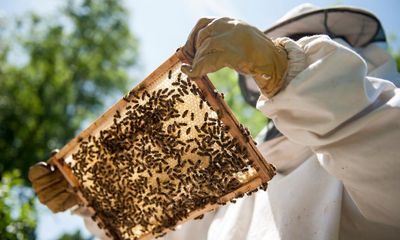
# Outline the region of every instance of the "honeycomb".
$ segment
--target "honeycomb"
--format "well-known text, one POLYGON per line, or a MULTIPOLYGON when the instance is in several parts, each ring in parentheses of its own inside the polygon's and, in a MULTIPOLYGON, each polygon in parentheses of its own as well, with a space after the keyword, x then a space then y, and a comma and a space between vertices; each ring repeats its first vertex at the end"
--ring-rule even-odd
POLYGON ((222 99, 223 95, 217 92, 207 78, 194 80, 190 79, 180 71, 181 61, 176 53, 147 78, 125 96, 90 126, 69 143, 49 161, 58 166, 85 204, 95 210, 93 218, 113 239, 147 239, 161 236, 179 224, 193 218, 201 218, 202 214, 213 209, 219 204, 223 204, 260 188, 266 189, 267 182, 274 174, 274 168, 263 160, 257 150, 248 130, 237 122, 222 99))

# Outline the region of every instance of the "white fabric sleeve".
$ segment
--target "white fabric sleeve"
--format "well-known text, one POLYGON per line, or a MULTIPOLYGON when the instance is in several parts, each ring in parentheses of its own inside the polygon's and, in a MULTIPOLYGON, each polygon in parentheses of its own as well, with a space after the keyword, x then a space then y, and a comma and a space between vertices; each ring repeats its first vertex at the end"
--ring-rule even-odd
POLYGON ((330 173, 341 180, 358 208, 368 220, 400 227, 400 210, 399 206, 400 196, 400 147, 398 143, 400 139, 400 93, 391 82, 367 76, 367 66, 363 58, 353 51, 335 42, 326 36, 314 36, 294 42, 287 39, 281 40, 286 42, 285 47, 289 54, 289 75, 296 76, 288 80, 287 87, 271 99, 261 96, 258 103, 257 107, 274 121, 277 128, 291 140, 297 143, 311 147, 316 154, 322 166, 330 173), (304 55, 303 66, 296 56, 300 56, 304 55), (288 42, 299 47, 286 47, 288 42))

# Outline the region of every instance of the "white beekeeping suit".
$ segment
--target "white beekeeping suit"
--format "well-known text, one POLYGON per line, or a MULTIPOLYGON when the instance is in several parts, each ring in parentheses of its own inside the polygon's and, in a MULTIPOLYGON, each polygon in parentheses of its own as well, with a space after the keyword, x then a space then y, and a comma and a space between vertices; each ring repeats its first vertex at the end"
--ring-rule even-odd
MULTIPOLYGON (((283 129, 295 129, 284 133, 291 137, 293 133, 300 144, 310 140, 309 145, 325 147, 317 149, 315 154, 307 147, 293 142, 282 136, 261 144, 259 148, 265 157, 277 167, 277 174, 271 181, 267 192, 258 191, 255 195, 238 200, 236 204, 231 204, 205 216, 205 220, 189 222, 176 232, 168 234, 166 239, 296 239, 398 239, 400 233, 399 212, 400 195, 399 158, 393 158, 392 153, 384 150, 388 147, 396 148, 400 137, 399 132, 381 140, 380 135, 400 128, 400 122, 392 120, 400 115, 390 116, 392 106, 399 103, 399 93, 390 82, 377 78, 382 78, 398 83, 399 79, 394 60, 381 48, 374 43, 358 51, 365 61, 355 52, 345 48, 346 43, 339 39, 341 46, 321 35, 301 40, 299 44, 305 51, 306 59, 330 61, 318 63, 304 70, 309 72, 301 73, 291 81, 299 85, 289 86, 275 98, 272 103, 261 98, 259 102, 260 111, 269 111, 279 115, 286 105, 302 105, 304 95, 309 95, 315 86, 326 90, 303 104, 308 112, 307 118, 297 122, 283 122, 283 129), (297 131, 298 126, 313 124, 321 112, 318 105, 325 101, 340 101, 350 99, 344 103, 353 107, 349 110, 358 112, 349 116, 346 111, 339 114, 344 116, 340 121, 344 122, 371 106, 371 110, 364 113, 347 126, 340 127, 339 119, 331 119, 322 121, 332 133, 328 138, 308 137, 310 132, 297 131), (349 89, 336 89, 340 92, 332 92, 332 85, 337 73, 341 74, 349 83, 349 89), (386 198, 389 202, 387 212, 375 212, 374 207, 386 198), (371 161, 380 161, 374 164, 367 159, 364 152, 370 151, 376 155, 371 161), (354 94, 361 88, 364 92, 358 102, 354 102, 354 94), (378 125, 373 119, 386 117, 388 124, 378 125), (325 64, 335 63, 331 74, 326 71, 325 64), (333 154, 341 154, 339 159, 326 159, 333 154), (301 83, 309 80, 308 76, 314 76, 306 87, 301 83), (303 96, 293 99, 293 92, 297 92, 303 96), (358 194, 358 188, 367 190, 358 194), (358 152, 362 152, 361 157, 356 159, 358 152), (396 189, 387 189, 387 184, 396 189), (350 195, 352 191, 356 191, 356 195, 350 195), (359 73, 353 72, 355 67, 359 73), (363 126, 359 121, 365 121, 363 126)), ((341 111, 344 109, 333 106, 329 111, 341 111)))
MULTIPOLYGON (((258 108, 274 120, 277 126, 284 135, 260 144, 259 148, 265 157, 277 167, 277 174, 271 181, 267 192, 259 191, 254 195, 240 199, 234 204, 230 204, 208 214, 201 220, 190 221, 164 237, 168 240, 189 239, 227 240, 256 239, 397 239, 400 234, 400 215, 398 206, 400 202, 400 157, 397 144, 400 138, 399 105, 400 94, 393 84, 399 84, 399 77, 394 60, 374 41, 365 46, 352 47, 347 42, 354 43, 355 39, 364 38, 348 38, 346 43, 341 37, 333 40, 326 36, 317 35, 310 37, 306 37, 294 42, 287 39, 282 40, 289 55, 289 74, 292 78, 287 87, 271 99, 261 96, 258 102, 258 108), (339 84, 344 80, 347 84, 339 84)), ((315 27, 300 21, 289 24, 289 30, 305 27, 315 27)), ((310 6, 304 5, 291 12, 286 17, 297 14, 310 6)), ((290 34, 279 28, 272 28, 272 36, 275 30, 285 35, 290 34)))
POLYGON ((372 42, 366 46, 353 48, 346 42, 339 38, 334 41, 328 37, 319 35, 300 39, 296 42, 285 40, 285 47, 289 55, 289 70, 294 77, 285 89, 271 99, 261 96, 258 102, 258 108, 274 120, 276 125, 285 135, 263 143, 259 147, 265 157, 277 167, 277 174, 271 181, 267 192, 258 192, 253 196, 240 199, 237 203, 222 207, 214 213, 210 213, 201 221, 192 221, 182 226, 178 231, 168 234, 166 239, 318 239, 398 239, 400 235, 400 154, 398 148, 400 137, 400 92, 392 83, 399 85, 400 80, 394 60, 381 48, 381 44, 372 42), (346 84, 339 83, 346 80, 346 84))

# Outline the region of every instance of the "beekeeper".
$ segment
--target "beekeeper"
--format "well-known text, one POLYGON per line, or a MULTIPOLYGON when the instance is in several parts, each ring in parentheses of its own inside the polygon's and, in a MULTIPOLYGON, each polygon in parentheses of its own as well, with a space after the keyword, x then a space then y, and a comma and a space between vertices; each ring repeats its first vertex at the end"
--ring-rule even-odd
MULTIPOLYGON (((230 67, 242 74, 241 84, 250 100, 257 95, 257 91, 252 91, 252 86, 258 86, 261 93, 256 106, 269 117, 279 131, 269 131, 265 143, 261 137, 259 147, 265 157, 277 167, 277 174, 271 181, 267 192, 259 191, 250 197, 246 197, 206 215, 203 220, 190 221, 173 232, 166 235, 165 239, 223 239, 398 239, 400 232, 400 150, 397 143, 400 139, 400 92, 393 83, 398 84, 400 80, 394 60, 384 51, 385 35, 380 22, 372 13, 358 8, 338 7, 321 9, 311 5, 301 5, 288 13, 265 33, 241 21, 228 18, 205 18, 198 21, 183 49, 186 56, 192 60, 192 64, 183 66, 182 71, 194 78, 213 72, 225 66, 230 67)), ((68 193, 58 171, 50 171, 47 166, 40 164, 32 168, 30 177, 41 201, 55 212, 63 211, 76 204, 74 196, 68 193)))

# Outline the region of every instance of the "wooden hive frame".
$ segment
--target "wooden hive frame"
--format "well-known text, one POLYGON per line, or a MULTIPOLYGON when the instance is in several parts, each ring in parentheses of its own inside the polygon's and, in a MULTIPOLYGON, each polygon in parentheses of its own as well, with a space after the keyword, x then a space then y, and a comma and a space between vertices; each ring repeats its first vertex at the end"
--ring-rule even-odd
MULTIPOLYGON (((238 140, 239 144, 247 149, 248 156, 257 172, 256 176, 249 179, 250 180, 233 191, 219 198, 216 204, 208 204, 201 208, 190 212, 185 219, 178 221, 176 225, 199 216, 218 207, 219 204, 223 204, 231 200, 236 197, 241 196, 245 193, 253 191, 262 186, 266 187, 267 182, 271 179, 275 171, 274 167, 266 162, 256 147, 247 130, 236 119, 223 99, 206 76, 198 79, 192 79, 198 87, 202 91, 203 95, 212 109, 218 112, 218 117, 225 125, 229 127, 229 133, 238 140)), ((49 163, 56 166, 61 172, 69 183, 74 192, 79 196, 82 204, 90 207, 90 201, 87 200, 82 193, 81 184, 73 172, 69 165, 65 164, 64 158, 72 153, 77 147, 82 139, 86 139, 92 134, 105 126, 109 125, 116 113, 123 110, 127 103, 123 98, 104 113, 87 128, 80 133, 63 147, 60 151, 49 159, 49 163)), ((148 87, 160 76, 166 73, 175 65, 186 61, 181 52, 179 50, 173 55, 158 68, 140 83, 131 91, 142 91, 148 87)), ((141 236, 140 239, 149 239, 155 236, 149 233, 141 236)), ((100 224, 104 226, 103 220, 101 216, 95 220, 100 224)), ((116 238, 121 238, 116 234, 111 234, 116 238)), ((169 231, 169 229, 164 229, 163 232, 169 231)), ((106 230, 113 232, 112 228, 106 230)))

